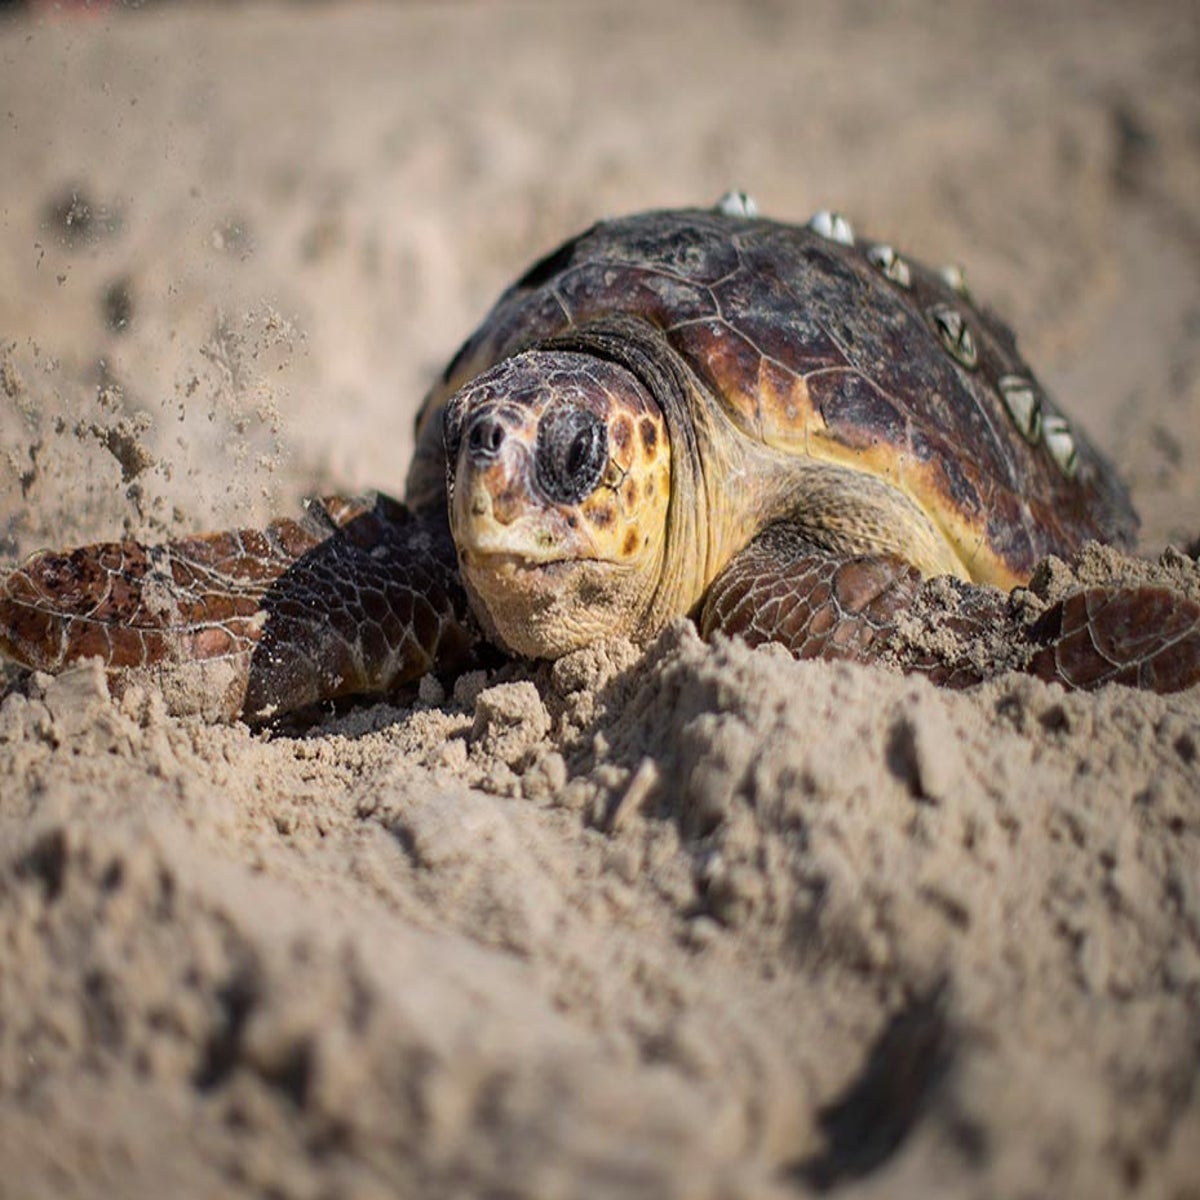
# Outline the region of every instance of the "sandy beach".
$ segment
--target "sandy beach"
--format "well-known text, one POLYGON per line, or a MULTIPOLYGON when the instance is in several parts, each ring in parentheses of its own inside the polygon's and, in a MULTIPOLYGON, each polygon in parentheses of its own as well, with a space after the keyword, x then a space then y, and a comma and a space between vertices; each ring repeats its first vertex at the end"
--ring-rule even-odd
MULTIPOLYGON (((681 621, 646 648, 615 640, 549 664, 510 662, 270 731, 175 716, 150 686, 111 698, 99 667, 0 680, 0 1197, 209 1197, 365 1200, 387 1197, 1200 1197, 1200 688, 1163 698, 1113 686, 1085 696, 1015 674, 954 694, 880 668, 792 661, 784 652, 702 640, 681 621)), ((1013 324, 1027 359, 1131 485, 1144 555, 1193 554, 1200 543, 1200 24, 1191 3, 747 4, 479 3, 156 6, 0 13, 0 566, 42 547, 261 522, 326 489, 402 489, 420 397, 505 285, 554 244, 606 214, 709 202, 736 185, 781 220, 831 207, 925 261, 964 263, 973 291, 1013 324)))

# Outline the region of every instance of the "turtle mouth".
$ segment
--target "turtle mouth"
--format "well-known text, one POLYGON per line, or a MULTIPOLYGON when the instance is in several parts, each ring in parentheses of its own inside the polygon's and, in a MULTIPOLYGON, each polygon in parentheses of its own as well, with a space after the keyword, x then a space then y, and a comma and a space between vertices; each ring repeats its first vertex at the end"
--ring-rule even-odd
POLYGON ((575 568, 581 566, 602 567, 614 565, 603 559, 576 555, 567 555, 544 559, 535 558, 523 553, 508 551, 461 550, 460 560, 464 568, 476 572, 490 574, 499 579, 511 579, 534 576, 552 579, 565 575, 575 568))
POLYGON ((565 554, 549 557, 506 551, 481 552, 469 549, 460 551, 463 581, 485 629, 500 645, 513 652, 531 658, 557 658, 607 634, 620 631, 627 623, 625 616, 632 577, 608 559, 565 554))

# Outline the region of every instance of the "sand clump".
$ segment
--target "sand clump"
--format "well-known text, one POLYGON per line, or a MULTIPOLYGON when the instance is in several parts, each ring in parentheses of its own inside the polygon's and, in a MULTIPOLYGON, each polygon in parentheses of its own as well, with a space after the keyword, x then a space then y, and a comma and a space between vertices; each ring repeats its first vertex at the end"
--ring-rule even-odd
MULTIPOLYGON (((698 635, 682 620, 646 648, 612 641, 549 664, 504 663, 257 729, 171 715, 172 680, 134 679, 115 697, 93 663, 52 678, 6 674, 0 713, 0 1197, 710 1196, 1197 1196, 1200 1153, 1200 694, 1075 693, 1011 672, 960 693, 881 669, 813 663, 698 635)), ((0 550, 6 563, 42 545, 260 523, 325 488, 400 487, 421 391, 503 286, 556 241, 605 213, 712 199, 734 184, 786 219, 833 205, 923 258, 966 261, 975 293, 997 304, 1063 405, 1119 464, 1143 516, 1147 563, 1099 549, 1048 568, 1016 602, 1031 620, 1067 588, 1121 575, 1200 594, 1190 546, 1200 531, 1195 33, 1184 3, 1129 9, 1095 2, 1015 12, 984 4, 719 8, 564 6, 157 7, 81 23, 8 13, 0 26, 0 312, 0 550)), ((1006 649, 981 642, 966 649, 994 666, 1006 649)))

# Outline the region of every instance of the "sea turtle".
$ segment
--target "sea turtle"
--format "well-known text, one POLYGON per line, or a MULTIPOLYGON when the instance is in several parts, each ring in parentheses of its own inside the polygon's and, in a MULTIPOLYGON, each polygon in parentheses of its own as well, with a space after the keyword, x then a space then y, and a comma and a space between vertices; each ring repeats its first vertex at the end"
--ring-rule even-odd
POLYGON ((711 209, 649 212, 599 223, 542 258, 514 283, 448 365, 420 408, 404 504, 381 496, 313 502, 302 519, 148 546, 126 541, 34 556, 0 580, 0 648, 25 666, 52 671, 97 654, 113 677, 202 661, 222 667, 218 708, 253 720, 346 694, 386 692, 429 671, 463 664, 481 639, 524 657, 555 658, 608 635, 646 641, 677 616, 692 615, 705 637, 719 631, 756 643, 778 641, 798 655, 873 660, 887 654, 946 683, 977 681, 981 668, 936 650, 904 648, 900 631, 927 578, 950 577, 951 626, 963 631, 1006 622, 1029 671, 1072 687, 1115 681, 1168 692, 1200 680, 1200 605, 1180 591, 1116 582, 1070 593, 1030 625, 1017 621, 1006 591, 1026 583, 1044 555, 1069 555, 1090 539, 1131 547, 1138 522, 1116 473, 1078 428, 1071 426, 1018 355, 1011 331, 971 301, 960 272, 932 272, 883 244, 857 238, 844 216, 822 211, 802 227, 761 218, 746 195, 733 192, 711 209))

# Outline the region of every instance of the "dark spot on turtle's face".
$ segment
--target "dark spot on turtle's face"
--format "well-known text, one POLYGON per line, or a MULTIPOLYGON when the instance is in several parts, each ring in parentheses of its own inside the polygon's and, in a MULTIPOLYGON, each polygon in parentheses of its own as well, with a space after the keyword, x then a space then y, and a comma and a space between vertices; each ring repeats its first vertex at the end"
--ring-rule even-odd
POLYGON ((561 405, 546 412, 538 426, 535 465, 537 483, 544 494, 555 503, 574 504, 591 494, 599 483, 608 460, 608 432, 604 422, 590 410, 572 405, 561 405))
POLYGON ((524 512, 526 505, 526 496, 523 488, 511 483, 493 495, 493 515, 498 522, 503 525, 511 524, 515 520, 524 512))
POLYGON ((636 527, 630 527, 625 536, 622 546, 622 556, 629 557, 637 550, 639 543, 639 535, 636 527))
POLYGON ((657 448, 658 434, 655 422, 648 417, 643 417, 639 423, 639 434, 647 456, 653 456, 657 448))
POLYGON ((632 433, 629 419, 623 415, 616 418, 613 422, 610 429, 610 435, 615 446, 624 455, 629 449, 632 433))
POLYGON ((622 490, 622 497, 627 508, 632 510, 637 505, 640 493, 636 477, 631 475, 628 478, 622 490))
POLYGON ((587 515, 592 524, 602 529, 606 529, 612 525, 614 518, 614 511, 612 507, 607 505, 597 505, 589 508, 587 515))

